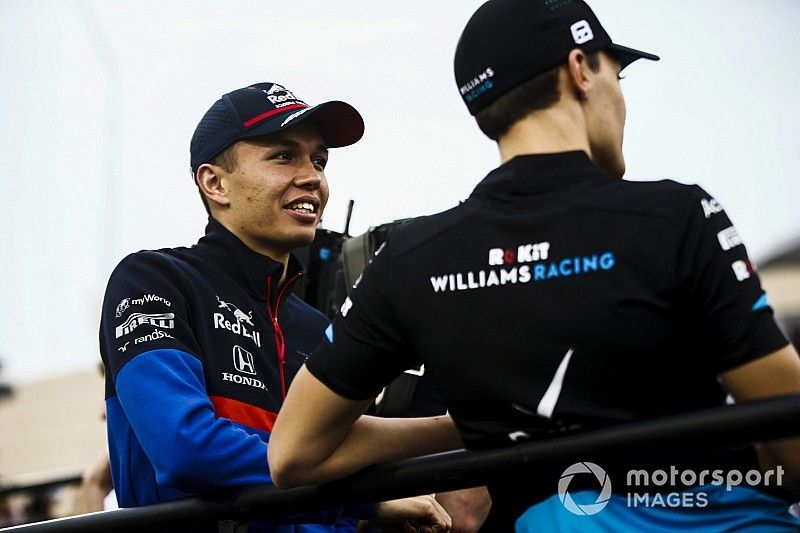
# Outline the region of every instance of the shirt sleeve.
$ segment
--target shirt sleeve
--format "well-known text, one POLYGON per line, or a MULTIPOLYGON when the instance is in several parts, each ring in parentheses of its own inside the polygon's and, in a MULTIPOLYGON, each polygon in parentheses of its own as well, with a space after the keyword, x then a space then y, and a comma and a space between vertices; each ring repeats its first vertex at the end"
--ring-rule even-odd
POLYGON ((154 468, 159 483, 187 492, 200 493, 252 484, 271 483, 266 459, 267 445, 258 435, 248 433, 226 418, 217 418, 205 390, 202 366, 198 359, 184 352, 164 349, 146 352, 131 360, 118 374, 116 385, 118 398, 136 436, 154 468))
MULTIPOLYGON (((142 446, 155 468, 158 482, 187 492, 200 494, 258 484, 271 483, 266 459, 267 445, 259 436, 247 433, 227 419, 214 417, 213 407, 205 394, 204 381, 199 360, 177 350, 157 350, 142 354, 134 359, 120 372, 117 391, 123 408, 142 446)), ((315 512, 271 517, 266 522, 277 524, 300 523, 349 524, 360 519, 368 519, 374 516, 376 506, 373 502, 346 508, 336 507, 315 512)))
POLYGON ((687 297, 686 319, 696 322, 701 336, 699 340, 711 355, 711 365, 714 371, 722 372, 773 352, 787 345, 788 341, 776 323, 766 294, 739 234, 719 202, 699 186, 693 186, 685 213, 683 238, 678 256, 677 270, 681 291, 687 297))
POLYGON ((418 366, 420 361, 404 336, 388 295, 389 281, 391 277, 390 241, 388 240, 378 250, 370 263, 356 282, 350 296, 346 299, 332 324, 326 331, 326 339, 313 353, 306 364, 310 372, 334 391, 347 398, 361 400, 377 396, 382 388, 406 369, 418 366))
POLYGON ((200 351, 191 323, 190 306, 194 291, 178 265, 165 255, 158 252, 139 252, 124 259, 112 273, 107 287, 101 315, 100 336, 100 346, 106 368, 112 379, 112 384, 122 367, 139 354, 158 349, 175 349, 198 357, 200 351))
POLYGON ((106 394, 116 394, 126 418, 154 469, 158 483, 187 492, 200 493, 237 486, 270 482, 266 457, 266 443, 257 435, 250 434, 226 418, 217 418, 213 406, 206 392, 203 365, 192 329, 188 301, 193 297, 178 268, 155 252, 134 254, 124 260, 111 276, 105 299, 101 324, 101 348, 110 380, 106 394))

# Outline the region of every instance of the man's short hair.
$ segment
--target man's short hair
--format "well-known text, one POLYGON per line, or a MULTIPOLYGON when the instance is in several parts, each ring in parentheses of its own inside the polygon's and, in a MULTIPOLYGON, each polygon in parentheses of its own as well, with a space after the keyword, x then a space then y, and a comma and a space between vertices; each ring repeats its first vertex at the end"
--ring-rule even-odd
MULTIPOLYGON (((233 172, 236 168, 238 161, 236 155, 236 146, 239 142, 236 142, 226 148, 221 152, 212 158, 209 164, 221 167, 224 170, 229 173, 233 172)), ((211 215, 210 205, 207 198, 198 184, 198 191, 208 215, 211 215)))
MULTIPOLYGON (((514 124, 527 116, 532 112, 548 108, 560 99, 560 93, 558 80, 560 65, 522 83, 501 96, 482 110, 478 111, 475 117, 480 130, 491 139, 495 141, 507 133, 514 124)), ((597 72, 600 67, 600 51, 587 54, 587 64, 592 71, 597 72)))

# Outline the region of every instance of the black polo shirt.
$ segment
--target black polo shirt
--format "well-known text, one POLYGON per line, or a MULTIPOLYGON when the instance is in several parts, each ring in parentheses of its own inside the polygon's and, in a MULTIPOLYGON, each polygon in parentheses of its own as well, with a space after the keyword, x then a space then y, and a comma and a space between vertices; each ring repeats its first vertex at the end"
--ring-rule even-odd
POLYGON ((309 371, 339 394, 356 400, 372 396, 403 370, 423 363, 439 388, 468 448, 506 446, 514 441, 657 417, 722 405, 727 397, 717 380, 718 374, 781 348, 788 343, 777 326, 741 239, 720 204, 700 187, 671 181, 635 182, 610 178, 582 152, 517 157, 487 175, 467 200, 453 209, 398 226, 389 236, 328 331, 328 339, 307 362, 309 371))

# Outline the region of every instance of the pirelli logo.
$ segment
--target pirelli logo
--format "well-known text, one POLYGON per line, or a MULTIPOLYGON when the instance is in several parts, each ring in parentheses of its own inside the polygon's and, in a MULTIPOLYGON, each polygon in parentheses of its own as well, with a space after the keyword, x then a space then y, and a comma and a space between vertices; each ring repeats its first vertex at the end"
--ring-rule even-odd
POLYGON ((140 325, 145 324, 149 324, 160 328, 169 329, 174 329, 174 313, 149 314, 139 313, 132 313, 121 325, 117 326, 115 330, 116 338, 119 338, 130 333, 140 325))

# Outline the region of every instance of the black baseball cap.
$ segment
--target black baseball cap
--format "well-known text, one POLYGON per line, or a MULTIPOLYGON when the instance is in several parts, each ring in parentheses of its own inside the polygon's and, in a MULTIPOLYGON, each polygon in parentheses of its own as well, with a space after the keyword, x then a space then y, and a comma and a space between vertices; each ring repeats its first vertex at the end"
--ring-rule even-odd
POLYGON ((190 162, 193 177, 200 165, 208 162, 225 149, 239 139, 261 136, 290 128, 312 116, 320 129, 327 146, 331 148, 346 146, 357 142, 364 134, 364 125, 362 117, 354 107, 342 101, 331 101, 311 107, 279 83, 261 82, 227 93, 214 103, 198 123, 190 143, 190 162))
POLYGON ((614 43, 589 6, 582 0, 489 0, 474 13, 465 27, 456 48, 454 66, 456 82, 461 95, 471 114, 475 114, 502 95, 522 83, 563 63, 572 49, 579 48, 588 53, 605 49, 614 54, 623 68, 638 58, 658 60, 658 56, 614 43))

